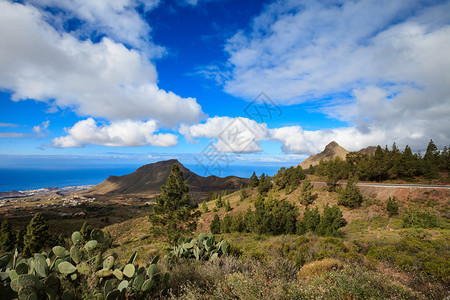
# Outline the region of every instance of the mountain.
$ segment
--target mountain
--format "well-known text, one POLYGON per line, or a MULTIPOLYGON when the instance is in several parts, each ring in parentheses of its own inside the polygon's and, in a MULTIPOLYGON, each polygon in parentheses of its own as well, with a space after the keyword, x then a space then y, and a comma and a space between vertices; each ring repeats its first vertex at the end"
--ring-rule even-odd
POLYGON ((357 152, 357 153, 366 154, 372 155, 376 153, 375 152, 377 148, 377 146, 369 146, 367 147, 362 149, 357 152))
POLYGON ((323 151, 317 154, 313 155, 309 157, 300 164, 300 165, 304 170, 308 169, 311 164, 314 167, 319 165, 320 160, 328 161, 329 160, 337 158, 335 157, 339 157, 343 160, 345 160, 346 156, 349 151, 340 146, 337 142, 333 141, 327 145, 323 151))
POLYGON ((106 180, 87 191, 86 194, 95 195, 133 195, 148 196, 160 193, 160 188, 165 182, 174 164, 178 164, 190 186, 190 191, 204 196, 208 191, 235 190, 240 188, 241 184, 248 184, 248 179, 232 176, 222 178, 215 176, 202 177, 194 173, 185 167, 177 159, 162 161, 142 166, 132 173, 121 176, 109 176, 106 180))

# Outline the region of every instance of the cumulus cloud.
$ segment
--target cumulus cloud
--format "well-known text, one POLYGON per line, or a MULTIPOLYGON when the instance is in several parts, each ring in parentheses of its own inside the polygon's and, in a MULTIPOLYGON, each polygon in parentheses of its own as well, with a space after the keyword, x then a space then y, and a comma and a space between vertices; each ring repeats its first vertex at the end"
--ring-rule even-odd
POLYGON ((251 153, 263 151, 260 146, 260 141, 266 139, 268 131, 266 124, 260 124, 253 120, 246 118, 217 117, 209 118, 205 122, 189 126, 187 125, 182 125, 179 130, 181 134, 183 134, 188 141, 193 142, 195 138, 210 138, 215 140, 214 146, 218 151, 240 153, 251 153))
POLYGON ((225 92, 251 100, 263 90, 281 105, 289 105, 332 98, 321 108, 321 112, 347 122, 358 137, 373 137, 368 142, 375 145, 379 132, 386 137, 385 143, 395 140, 399 143, 421 146, 433 138, 444 144, 450 143, 450 121, 448 117, 450 110, 450 59, 449 53, 450 37, 450 2, 444 1, 430 3, 395 0, 367 0, 342 2, 278 0, 267 6, 263 12, 253 20, 250 31, 240 31, 227 41, 225 51, 229 55, 228 68, 220 72, 228 75, 223 80, 225 92))
POLYGON ((26 0, 25 2, 44 9, 53 8, 50 10, 45 10, 45 18, 50 20, 54 24, 62 29, 69 20, 77 19, 81 21, 76 27, 71 29, 71 33, 76 35, 81 38, 104 34, 117 42, 124 43, 133 47, 144 50, 152 57, 157 57, 162 55, 165 51, 163 47, 155 45, 150 39, 151 28, 136 10, 141 6, 147 11, 151 10, 158 5, 159 0, 148 0, 144 1, 134 0, 120 0, 116 1, 98 0, 73 0, 69 1, 49 0, 26 0))
POLYGON ((92 144, 115 147, 131 147, 148 145, 164 147, 169 147, 177 144, 177 136, 173 134, 163 133, 156 134, 157 129, 157 125, 155 121, 149 121, 145 122, 128 120, 115 122, 108 125, 100 125, 92 118, 77 122, 73 127, 67 130, 68 134, 67 136, 60 137, 53 139, 53 146, 62 148, 73 147, 82 147, 85 145, 92 144))
POLYGON ((194 98, 183 98, 173 93, 157 88, 157 73, 154 65, 139 50, 129 49, 122 44, 105 37, 99 43, 94 43, 89 40, 82 41, 70 34, 58 31, 44 20, 41 11, 30 5, 0 1, 0 38, 2 42, 0 48, 0 88, 11 90, 13 100, 35 99, 63 108, 70 107, 82 116, 100 117, 110 120, 121 120, 125 119, 144 120, 155 119, 160 125, 173 127, 180 122, 192 123, 198 121, 203 115, 201 108, 194 98))
MULTIPOLYGON (((217 116, 207 119, 205 122, 193 125, 181 125, 179 131, 185 138, 189 142, 194 142, 199 138, 207 138, 212 140, 214 148, 221 152, 244 153, 256 153, 264 151, 260 145, 260 141, 268 141, 280 143, 283 153, 299 155, 314 154, 322 151, 329 142, 335 141, 343 147, 350 151, 357 151, 369 145, 392 145, 395 141, 399 145, 406 146, 406 139, 402 139, 403 135, 414 138, 414 135, 421 135, 415 132, 420 125, 418 125, 406 131, 399 131, 396 129, 392 132, 388 134, 382 129, 372 128, 367 132, 363 132, 355 127, 344 127, 332 129, 310 130, 305 130, 300 126, 290 126, 275 128, 270 128, 264 123, 258 123, 254 120, 239 117, 235 118, 217 116), (397 137, 398 139, 393 138, 389 136, 397 137)), ((418 144, 411 144, 421 150, 428 144, 418 144)))

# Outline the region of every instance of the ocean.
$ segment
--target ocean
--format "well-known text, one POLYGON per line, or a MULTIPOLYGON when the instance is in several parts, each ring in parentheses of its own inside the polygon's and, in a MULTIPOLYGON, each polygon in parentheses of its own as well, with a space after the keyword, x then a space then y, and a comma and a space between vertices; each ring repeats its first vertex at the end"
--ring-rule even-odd
MULTIPOLYGON (((112 175, 119 176, 131 173, 137 169, 140 165, 124 166, 114 168, 107 168, 103 167, 59 169, 4 169, 0 168, 0 192, 26 190, 50 187, 56 187, 60 188, 69 186, 90 185, 95 185, 100 183, 105 180, 108 176, 112 175)), ((219 170, 210 170, 214 175, 222 177, 232 175, 242 177, 249 178, 254 171, 259 175, 263 173, 273 176, 281 166, 230 166, 219 170)), ((186 164, 185 166, 192 171, 201 176, 207 176, 212 174, 206 173, 202 167, 197 165, 190 165, 186 164)))

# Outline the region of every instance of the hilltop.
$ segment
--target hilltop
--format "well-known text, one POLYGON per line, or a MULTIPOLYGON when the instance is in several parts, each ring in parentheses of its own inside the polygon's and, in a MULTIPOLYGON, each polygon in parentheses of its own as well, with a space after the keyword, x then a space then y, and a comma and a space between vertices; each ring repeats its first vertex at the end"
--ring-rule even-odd
POLYGON ((235 176, 219 177, 214 175, 206 177, 198 175, 188 169, 175 158, 170 160, 162 161, 142 166, 132 173, 121 176, 109 176, 106 180, 87 191, 86 194, 97 195, 125 195, 144 196, 155 195, 159 193, 161 185, 165 184, 167 178, 173 165, 178 164, 190 186, 190 190, 197 195, 203 196, 210 191, 219 191, 226 190, 233 191, 239 189, 242 184, 248 184, 248 179, 235 176))
POLYGON ((322 160, 327 161, 337 158, 335 157, 339 157, 343 160, 345 160, 346 156, 349 151, 340 146, 337 142, 333 141, 327 145, 323 151, 317 154, 311 156, 304 160, 300 165, 304 170, 309 168, 310 164, 314 167, 318 166, 321 159, 322 160))

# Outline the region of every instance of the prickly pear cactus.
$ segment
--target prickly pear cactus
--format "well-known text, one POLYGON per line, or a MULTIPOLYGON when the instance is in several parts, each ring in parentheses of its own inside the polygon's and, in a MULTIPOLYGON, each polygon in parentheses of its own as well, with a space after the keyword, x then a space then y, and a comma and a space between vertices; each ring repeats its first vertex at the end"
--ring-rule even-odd
POLYGON ((207 234, 201 232, 196 239, 180 237, 178 241, 178 245, 175 245, 170 253, 166 257, 169 261, 174 262, 178 258, 194 258, 198 260, 214 260, 224 254, 228 254, 230 247, 227 241, 221 239, 217 242, 214 237, 211 233, 207 234))

